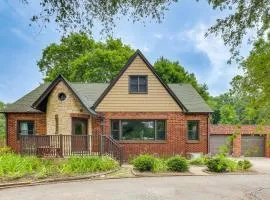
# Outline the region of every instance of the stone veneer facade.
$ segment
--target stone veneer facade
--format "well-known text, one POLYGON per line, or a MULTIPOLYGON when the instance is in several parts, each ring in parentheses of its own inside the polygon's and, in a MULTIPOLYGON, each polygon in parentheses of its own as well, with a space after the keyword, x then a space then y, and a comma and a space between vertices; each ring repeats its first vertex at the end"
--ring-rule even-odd
POLYGON ((71 135, 72 131, 72 117, 81 118, 88 118, 88 134, 91 134, 92 127, 91 118, 88 114, 88 113, 84 108, 79 101, 73 94, 70 90, 63 82, 59 82, 55 87, 48 98, 46 115, 47 127, 47 133, 48 135, 52 135, 56 134, 56 123, 55 116, 58 115, 58 130, 59 130, 57 134, 70 135, 71 135), (60 101, 58 98, 59 93, 63 93, 66 95, 66 99, 64 101, 60 101))

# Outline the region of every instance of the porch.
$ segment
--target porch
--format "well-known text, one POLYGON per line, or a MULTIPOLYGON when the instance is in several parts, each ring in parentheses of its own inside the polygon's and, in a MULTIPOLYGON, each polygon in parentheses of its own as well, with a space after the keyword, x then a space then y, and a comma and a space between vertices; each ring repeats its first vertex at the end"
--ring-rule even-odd
POLYGON ((109 136, 100 134, 84 135, 65 135, 59 134, 61 135, 20 135, 20 153, 23 155, 30 155, 42 157, 58 157, 81 156, 94 156, 98 155, 100 156, 107 155, 119 161, 120 165, 123 163, 123 151, 121 146, 113 139, 109 136))

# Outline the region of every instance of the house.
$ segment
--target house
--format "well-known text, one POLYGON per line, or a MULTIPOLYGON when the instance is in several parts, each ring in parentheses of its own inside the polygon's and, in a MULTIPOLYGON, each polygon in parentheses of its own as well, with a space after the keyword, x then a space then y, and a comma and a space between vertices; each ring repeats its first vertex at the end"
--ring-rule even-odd
MULTIPOLYGON (((169 155, 180 154, 185 155, 192 152, 208 153, 208 140, 209 116, 212 111, 202 98, 190 84, 165 84, 157 74, 152 66, 138 49, 130 58, 119 74, 110 84, 90 83, 74 83, 68 82, 65 78, 60 75, 52 83, 44 83, 14 103, 7 106, 4 112, 7 120, 7 145, 17 152, 21 151, 22 139, 24 136, 39 135, 45 136, 70 135, 82 136, 83 135, 91 135, 99 133, 113 139, 113 144, 117 144, 121 145, 123 150, 125 159, 143 153, 148 153, 162 155, 169 155)), ((83 144, 82 140, 81 142, 77 143, 77 147, 83 144)), ((53 146, 51 141, 48 142, 53 146)))

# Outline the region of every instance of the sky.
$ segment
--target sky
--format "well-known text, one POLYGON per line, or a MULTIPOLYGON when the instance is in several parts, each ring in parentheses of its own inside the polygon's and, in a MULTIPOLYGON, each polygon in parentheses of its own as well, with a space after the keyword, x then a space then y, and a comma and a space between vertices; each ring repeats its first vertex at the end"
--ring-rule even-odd
MULTIPOLYGON (((114 30, 113 36, 117 38, 121 38, 125 44, 129 44, 132 48, 141 50, 152 64, 161 56, 172 60, 177 61, 191 73, 194 73, 200 83, 207 83, 210 94, 214 96, 224 93, 230 88, 230 82, 235 75, 241 73, 236 64, 228 65, 227 61, 230 55, 227 47, 223 45, 222 38, 212 36, 205 38, 204 35, 207 29, 214 24, 216 19, 221 16, 220 12, 212 10, 206 1, 183 0, 172 5, 165 15, 165 19, 160 23, 150 22, 133 24, 124 18, 117 22, 117 26, 114 30)), ((42 50, 52 43, 59 43, 61 35, 57 30, 57 25, 52 23, 45 29, 41 30, 36 26, 29 26, 31 16, 38 13, 40 9, 38 0, 34 0, 30 1, 29 5, 23 5, 20 1, 6 0, 0 0, 0 58, 1 62, 0 69, 0 101, 7 103, 12 103, 42 83, 43 74, 39 70, 36 64, 42 54, 42 50)), ((94 39, 98 40, 102 39, 94 28, 94 39)), ((94 25, 98 28, 98 23, 94 25)))

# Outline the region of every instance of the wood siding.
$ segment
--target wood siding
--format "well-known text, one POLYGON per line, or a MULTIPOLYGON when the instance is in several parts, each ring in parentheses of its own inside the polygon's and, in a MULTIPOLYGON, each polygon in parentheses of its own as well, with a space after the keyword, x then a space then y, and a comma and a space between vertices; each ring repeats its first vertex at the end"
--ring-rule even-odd
POLYGON ((96 109, 96 111, 101 112, 179 112, 183 111, 162 85, 159 81, 138 55, 128 68, 101 102, 96 109), (129 75, 148 75, 148 94, 129 94, 129 75))

